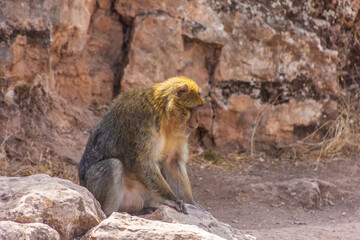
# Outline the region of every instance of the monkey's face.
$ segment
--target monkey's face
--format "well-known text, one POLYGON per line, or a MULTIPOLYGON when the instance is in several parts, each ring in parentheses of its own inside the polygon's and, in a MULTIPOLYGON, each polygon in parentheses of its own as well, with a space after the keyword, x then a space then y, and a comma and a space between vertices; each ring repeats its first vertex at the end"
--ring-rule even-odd
POLYGON ((198 127, 198 123, 199 119, 198 114, 197 107, 191 108, 191 109, 183 107, 178 107, 177 109, 173 109, 169 112, 170 114, 170 119, 172 119, 172 124, 171 131, 174 132, 178 132, 184 134, 188 136, 198 127))
POLYGON ((172 126, 170 131, 174 131, 188 134, 190 132, 196 129, 198 124, 198 119, 197 108, 202 105, 203 105, 204 101, 200 94, 200 90, 197 84, 192 80, 186 77, 176 77, 168 79, 167 81, 154 86, 155 90, 160 94, 158 95, 168 96, 167 99, 170 99, 167 106, 166 114, 168 118, 168 123, 172 126))
POLYGON ((195 84, 191 84, 190 86, 187 84, 183 84, 176 89, 176 93, 178 98, 178 102, 181 116, 180 117, 182 123, 186 123, 184 127, 186 128, 187 135, 198 127, 198 118, 199 120, 197 108, 202 105, 203 105, 204 101, 200 95, 200 91, 197 85, 195 84))

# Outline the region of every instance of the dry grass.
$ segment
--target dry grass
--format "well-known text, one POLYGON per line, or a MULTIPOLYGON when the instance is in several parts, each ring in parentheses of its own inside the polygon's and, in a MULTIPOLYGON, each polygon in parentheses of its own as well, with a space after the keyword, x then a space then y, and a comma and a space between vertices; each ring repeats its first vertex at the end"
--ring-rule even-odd
POLYGON ((48 149, 43 152, 41 152, 39 156, 35 158, 28 152, 27 155, 22 162, 22 166, 14 173, 15 175, 24 176, 43 173, 52 176, 71 180, 72 182, 76 183, 78 182, 77 175, 77 166, 69 160, 55 155, 48 149))
POLYGON ((6 157, 1 157, 0 160, 1 167, 0 168, 0 175, 11 176, 29 176, 35 174, 47 174, 51 176, 70 180, 75 183, 78 183, 77 170, 77 166, 73 163, 68 160, 57 157, 52 158, 50 155, 45 156, 41 156, 38 158, 32 158, 29 152, 27 157, 20 161, 14 161, 12 160, 10 165, 10 160, 6 157))
MULTIPOLYGON (((36 164, 27 162, 26 160, 21 162, 21 164, 12 165, 8 164, 6 169, 2 168, 1 171, 1 175, 12 176, 28 176, 36 174, 47 174, 53 177, 57 177, 70 180, 75 183, 78 183, 77 173, 77 169, 76 165, 70 164, 63 160, 58 159, 54 161, 43 161, 42 164, 36 164)), ((4 163, 2 159, 0 164, 4 163)))
POLYGON ((296 160, 316 160, 316 169, 321 161, 332 161, 334 160, 348 158, 360 150, 360 96, 359 91, 356 95, 343 97, 340 102, 339 114, 335 120, 330 120, 317 129, 301 141, 285 147, 285 151, 281 158, 284 158, 296 160), (309 141, 322 130, 326 132, 321 141, 316 143, 309 141))
MULTIPOLYGON (((78 183, 77 170, 77 165, 69 160, 57 156, 48 149, 40 152, 40 155, 36 155, 27 150, 26 156, 21 159, 9 159, 6 152, 6 142, 9 138, 6 133, 4 139, 0 145, 0 175, 7 176, 29 176, 35 174, 47 174, 54 177, 58 177, 70 180, 75 183, 78 183)), ((38 147, 30 143, 29 149, 38 147)))
POLYGON ((21 143, 27 146, 26 147, 27 151, 25 157, 20 153, 11 154, 17 156, 15 157, 9 158, 6 150, 7 146, 6 147, 7 142, 11 137, 8 132, 8 122, 5 128, 4 137, 0 144, 0 175, 5 176, 29 176, 35 174, 47 174, 54 177, 58 177, 70 180, 75 183, 78 183, 77 165, 70 160, 63 157, 59 157, 52 151, 48 148, 42 144, 34 144, 34 141, 27 145, 26 141, 21 143))

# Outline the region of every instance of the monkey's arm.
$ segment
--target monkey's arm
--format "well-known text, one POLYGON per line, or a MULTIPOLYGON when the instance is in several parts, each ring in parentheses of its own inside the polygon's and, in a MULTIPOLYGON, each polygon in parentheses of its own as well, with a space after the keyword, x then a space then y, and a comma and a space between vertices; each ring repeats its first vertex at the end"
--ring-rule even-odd
POLYGON ((142 162, 139 164, 135 164, 135 171, 133 172, 137 173, 138 177, 143 183, 147 189, 151 190, 158 193, 161 196, 166 199, 171 200, 177 200, 175 195, 172 191, 162 175, 157 164, 149 160, 148 160, 143 159, 136 162, 142 162))
POLYGON ((175 195, 162 175, 158 166, 155 162, 149 159, 138 159, 136 162, 134 167, 137 174, 137 176, 144 185, 148 189, 159 194, 163 198, 165 199, 164 204, 176 208, 180 212, 187 214, 187 210, 182 200, 179 200, 175 195))
POLYGON ((177 162, 175 161, 170 163, 162 165, 162 171, 164 175, 167 182, 177 198, 182 200, 186 203, 190 203, 191 204, 196 205, 192 195, 191 187, 185 165, 183 162, 179 161, 177 162))

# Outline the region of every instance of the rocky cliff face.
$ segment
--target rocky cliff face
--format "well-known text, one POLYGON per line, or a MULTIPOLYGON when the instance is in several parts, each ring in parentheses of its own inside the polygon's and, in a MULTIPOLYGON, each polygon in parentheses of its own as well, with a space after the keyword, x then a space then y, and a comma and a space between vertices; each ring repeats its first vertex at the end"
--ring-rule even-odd
MULTIPOLYGON (((358 74, 360 45, 357 40, 359 36, 359 1, 334 0, 325 2, 313 0, 309 1, 227 1, 199 0, 195 1, 107 0, 66 1, 62 0, 36 1, 23 0, 15 1, 6 0, 0 2, 0 123, 1 159, 29 160, 33 165, 50 158, 57 167, 68 158, 78 163, 87 139, 87 132, 95 123, 108 104, 119 92, 159 82, 176 75, 185 75, 197 81, 207 104, 201 109, 201 123, 195 138, 198 144, 225 152, 259 150, 268 152, 301 139, 330 118, 336 117, 338 106, 337 100, 343 90, 339 84, 339 79, 343 87, 360 83, 358 74)), ((11 166, 18 166, 11 161, 11 166)))

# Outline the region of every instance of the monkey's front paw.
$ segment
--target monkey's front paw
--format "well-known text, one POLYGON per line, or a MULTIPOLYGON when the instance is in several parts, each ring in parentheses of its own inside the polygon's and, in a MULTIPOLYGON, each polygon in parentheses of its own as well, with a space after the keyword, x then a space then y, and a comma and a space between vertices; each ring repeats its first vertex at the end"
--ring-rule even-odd
POLYGON ((147 207, 145 208, 144 208, 141 210, 137 212, 130 213, 130 215, 135 216, 139 216, 144 215, 151 214, 157 210, 157 208, 155 207, 147 207))
POLYGON ((183 201, 182 200, 172 201, 168 200, 163 203, 165 204, 176 209, 177 211, 182 212, 185 214, 189 214, 188 213, 187 209, 183 201))
POLYGON ((186 207, 184 202, 182 200, 178 200, 177 202, 176 200, 176 204, 175 207, 177 211, 182 212, 185 214, 188 214, 187 207, 186 207))

